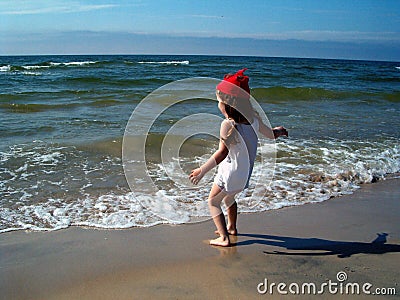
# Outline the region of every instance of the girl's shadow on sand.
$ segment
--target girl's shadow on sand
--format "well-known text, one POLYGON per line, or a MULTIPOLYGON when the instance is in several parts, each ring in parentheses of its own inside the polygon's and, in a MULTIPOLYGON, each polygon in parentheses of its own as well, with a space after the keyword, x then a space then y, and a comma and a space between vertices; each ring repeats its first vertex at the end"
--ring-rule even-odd
POLYGON ((253 238, 243 241, 238 242, 232 246, 240 246, 258 244, 282 247, 288 250, 309 250, 314 252, 292 252, 272 251, 274 252, 263 251, 267 254, 288 255, 318 256, 329 255, 336 255, 340 258, 350 257, 354 254, 382 254, 390 252, 400 252, 400 245, 396 244, 386 244, 388 233, 378 233, 376 239, 369 243, 359 242, 334 241, 316 238, 300 238, 269 235, 255 234, 239 234, 237 236, 253 238), (323 252, 316 252, 318 251, 325 251, 323 252))

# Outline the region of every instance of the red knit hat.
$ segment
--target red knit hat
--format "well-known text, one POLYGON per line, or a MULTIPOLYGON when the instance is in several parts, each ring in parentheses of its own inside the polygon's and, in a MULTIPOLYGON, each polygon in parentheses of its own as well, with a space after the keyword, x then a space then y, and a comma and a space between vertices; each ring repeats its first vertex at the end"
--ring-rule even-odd
POLYGON ((250 96, 249 79, 249 77, 243 74, 248 69, 246 68, 243 69, 238 71, 237 70, 236 74, 229 74, 225 75, 223 81, 222 81, 217 85, 216 89, 219 90, 224 93, 227 94, 241 98, 247 98, 247 100, 250 96))

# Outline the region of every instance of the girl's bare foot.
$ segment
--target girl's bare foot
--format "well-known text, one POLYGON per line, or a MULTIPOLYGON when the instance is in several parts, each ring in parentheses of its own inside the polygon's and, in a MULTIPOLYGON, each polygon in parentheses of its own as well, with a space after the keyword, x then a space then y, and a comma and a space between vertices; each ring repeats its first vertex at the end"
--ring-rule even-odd
POLYGON ((224 237, 220 236, 220 237, 216 239, 210 240, 210 245, 225 247, 231 246, 230 245, 229 237, 228 236, 224 237))
MULTIPOLYGON (((227 232, 231 235, 236 236, 237 234, 237 229, 228 229, 227 232)), ((218 235, 219 235, 219 234, 218 230, 215 230, 215 234, 218 235)))
POLYGON ((230 235, 234 235, 235 236, 237 235, 237 231, 236 227, 230 227, 228 223, 227 230, 230 235))

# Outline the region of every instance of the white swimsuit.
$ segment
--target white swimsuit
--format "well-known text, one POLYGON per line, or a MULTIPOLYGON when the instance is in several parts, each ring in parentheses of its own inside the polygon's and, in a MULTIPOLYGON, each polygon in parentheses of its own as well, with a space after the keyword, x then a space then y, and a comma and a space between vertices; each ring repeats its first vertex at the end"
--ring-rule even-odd
POLYGON ((236 125, 236 129, 240 133, 235 136, 237 142, 227 146, 229 150, 227 157, 219 164, 218 171, 214 181, 223 191, 229 194, 237 193, 248 187, 249 182, 252 172, 257 151, 258 140, 257 133, 259 130, 258 118, 254 118, 253 124, 246 124, 236 123, 230 119, 232 126, 236 125))

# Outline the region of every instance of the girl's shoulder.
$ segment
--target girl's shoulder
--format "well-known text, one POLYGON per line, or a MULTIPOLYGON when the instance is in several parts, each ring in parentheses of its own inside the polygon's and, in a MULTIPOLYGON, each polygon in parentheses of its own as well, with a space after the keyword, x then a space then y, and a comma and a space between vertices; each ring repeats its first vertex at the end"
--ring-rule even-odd
POLYGON ((221 122, 220 131, 220 135, 222 138, 226 138, 232 130, 232 129, 235 125, 235 122, 231 119, 226 118, 221 122))
POLYGON ((234 120, 229 118, 225 118, 221 123, 221 127, 224 126, 233 126, 235 125, 235 121, 234 120))

